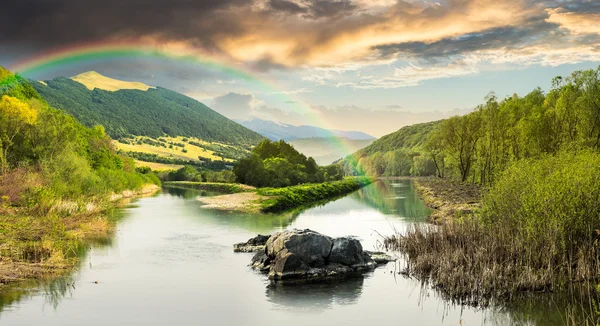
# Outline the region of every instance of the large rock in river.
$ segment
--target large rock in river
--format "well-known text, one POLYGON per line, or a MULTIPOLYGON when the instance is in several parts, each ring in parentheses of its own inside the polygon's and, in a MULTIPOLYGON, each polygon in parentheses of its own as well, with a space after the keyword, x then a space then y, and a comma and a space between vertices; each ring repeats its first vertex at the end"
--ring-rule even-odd
POLYGON ((310 266, 323 266, 331 251, 333 243, 332 238, 310 230, 301 230, 293 229, 274 234, 266 241, 266 253, 270 259, 274 259, 279 252, 285 249, 299 258, 303 262, 310 266))
POLYGON ((267 273, 271 281, 291 283, 306 281, 319 281, 352 277, 374 269, 379 265, 392 261, 391 257, 383 253, 375 253, 364 251, 360 242, 356 239, 349 237, 332 238, 314 231, 293 229, 274 234, 264 242, 265 236, 259 236, 250 240, 246 243, 234 245, 235 251, 241 252, 258 251, 252 259, 251 266, 255 269, 267 273), (260 246, 264 243, 264 247, 260 246))

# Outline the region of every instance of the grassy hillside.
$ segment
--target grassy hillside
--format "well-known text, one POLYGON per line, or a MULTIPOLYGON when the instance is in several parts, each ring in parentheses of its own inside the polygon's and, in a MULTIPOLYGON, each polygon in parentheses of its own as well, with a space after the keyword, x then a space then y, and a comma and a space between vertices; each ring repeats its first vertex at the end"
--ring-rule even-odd
POLYGON ((441 123, 441 120, 430 122, 406 126, 393 133, 386 135, 375 141, 370 145, 359 151, 355 154, 360 157, 372 155, 378 152, 383 153, 400 149, 400 148, 416 150, 422 148, 426 139, 428 134, 441 123))
POLYGON ((381 176, 434 175, 436 171, 435 165, 431 158, 426 155, 424 150, 428 139, 432 132, 437 129, 443 120, 412 125, 404 127, 393 133, 385 136, 375 141, 370 145, 345 158, 341 163, 345 174, 356 175, 364 174, 376 176, 381 176))
POLYGON ((32 81, 32 85, 51 106, 61 109, 69 113, 86 126, 103 125, 106 131, 111 137, 116 139, 133 135, 141 135, 156 138, 164 135, 177 136, 195 137, 208 141, 213 141, 231 144, 248 145, 257 143, 264 137, 230 120, 197 101, 181 94, 160 87, 151 88, 146 91, 134 89, 121 89, 113 92, 96 88, 92 90, 88 89, 85 85, 71 79, 63 77, 59 77, 43 83, 32 81))
POLYGON ((138 82, 132 82, 122 81, 106 77, 94 71, 83 73, 73 77, 71 79, 80 83, 86 86, 90 91, 96 88, 109 91, 117 91, 123 89, 135 89, 145 91, 149 89, 154 87, 146 85, 142 83, 138 82))

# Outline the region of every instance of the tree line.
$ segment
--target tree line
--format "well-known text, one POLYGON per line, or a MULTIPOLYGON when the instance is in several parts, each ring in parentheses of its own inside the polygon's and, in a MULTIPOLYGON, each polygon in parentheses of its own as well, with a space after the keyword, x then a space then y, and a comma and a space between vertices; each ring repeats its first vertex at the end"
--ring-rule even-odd
POLYGON ((253 149, 249 157, 240 160, 233 169, 238 182, 258 187, 284 187, 307 183, 319 183, 342 179, 342 172, 339 165, 333 165, 322 167, 318 166, 313 157, 307 157, 294 149, 294 147, 282 140, 274 142, 265 139, 253 149))
POLYGON ((590 149, 597 151, 600 147, 600 68, 592 70, 576 71, 567 77, 557 77, 553 79, 550 91, 546 93, 539 88, 522 97, 515 94, 500 100, 493 92, 487 96, 484 103, 476 107, 474 111, 464 116, 457 116, 433 123, 403 128, 403 140, 416 135, 421 137, 419 141, 405 145, 381 147, 379 151, 360 151, 342 162, 345 174, 366 174, 380 176, 413 175, 435 175, 483 184, 491 184, 511 163, 524 159, 535 159, 565 151, 575 152, 590 149), (427 129, 426 133, 419 135, 415 128, 427 129))

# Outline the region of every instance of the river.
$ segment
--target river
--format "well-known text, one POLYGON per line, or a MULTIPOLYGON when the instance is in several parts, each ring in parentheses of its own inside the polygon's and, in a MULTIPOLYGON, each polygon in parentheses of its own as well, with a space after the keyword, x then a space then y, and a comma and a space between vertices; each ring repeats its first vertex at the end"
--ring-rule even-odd
POLYGON ((438 325, 480 325, 527 324, 529 311, 516 313, 507 309, 478 309, 453 305, 441 298, 437 292, 422 286, 421 282, 396 274, 403 260, 379 268, 363 278, 332 284, 271 287, 266 277, 251 270, 248 266, 252 254, 233 253, 232 244, 245 241, 258 233, 265 234, 288 228, 308 228, 332 236, 354 235, 360 239, 365 249, 377 249, 383 235, 401 232, 414 223, 421 223, 429 211, 416 195, 409 180, 385 180, 368 186, 341 199, 292 215, 265 216, 214 211, 202 208, 196 197, 212 194, 195 190, 167 188, 155 196, 136 200, 117 212, 119 220, 116 233, 112 238, 92 245, 83 258, 80 268, 70 276, 42 284, 30 283, 0 293, 0 325, 217 325, 367 325, 371 324, 438 325))

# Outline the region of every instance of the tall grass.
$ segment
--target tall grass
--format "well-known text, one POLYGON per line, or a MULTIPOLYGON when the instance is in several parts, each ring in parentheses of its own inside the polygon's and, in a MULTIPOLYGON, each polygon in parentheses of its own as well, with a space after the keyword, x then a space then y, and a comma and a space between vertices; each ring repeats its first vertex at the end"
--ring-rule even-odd
MULTIPOLYGON (((475 217, 465 218, 439 226, 415 226, 405 234, 398 234, 384 240, 388 248, 397 249, 406 255, 408 263, 405 272, 430 281, 451 298, 466 303, 485 305, 493 300, 510 301, 524 292, 547 292, 568 290, 575 284, 579 285, 598 281, 600 270, 598 244, 600 237, 600 156, 594 152, 576 154, 564 153, 534 161, 521 161, 508 168, 484 197, 482 211, 475 217)), ((597 296, 594 291, 587 293, 593 303, 597 296)))

